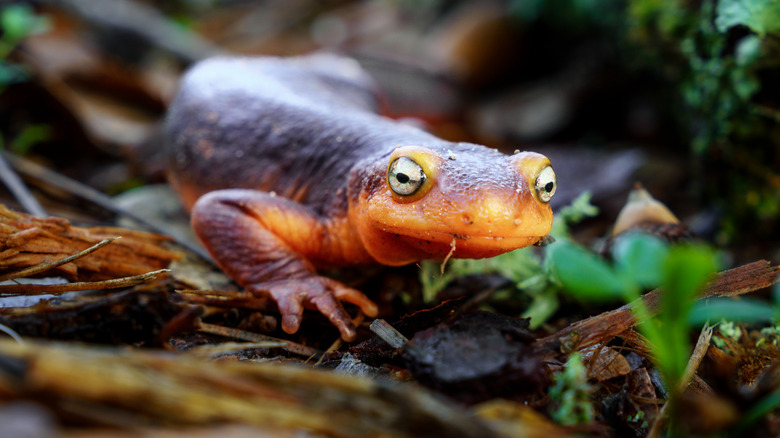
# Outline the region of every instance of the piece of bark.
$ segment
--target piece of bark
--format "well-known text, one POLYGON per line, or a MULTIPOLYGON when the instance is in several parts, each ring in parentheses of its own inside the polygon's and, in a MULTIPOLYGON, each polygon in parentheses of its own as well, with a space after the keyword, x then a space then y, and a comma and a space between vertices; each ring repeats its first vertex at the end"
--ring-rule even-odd
MULTIPOLYGON (((636 323, 630 303, 615 310, 609 311, 574 323, 552 335, 537 340, 535 345, 542 355, 551 358, 563 352, 567 353, 582 350, 593 345, 606 343, 616 336, 632 328, 636 323)), ((699 297, 704 298, 712 296, 735 296, 762 289, 771 286, 777 282, 780 271, 780 266, 773 266, 767 260, 761 260, 719 273, 706 287, 699 297)), ((659 288, 646 294, 642 298, 651 314, 657 312, 662 292, 659 288)))
POLYGON ((162 247, 162 243, 171 240, 165 236, 125 229, 108 227, 96 227, 84 228, 71 225, 67 220, 56 218, 40 218, 13 211, 0 204, 0 274, 22 269, 42 263, 54 262, 82 251, 105 239, 120 236, 122 238, 91 254, 43 273, 48 276, 59 275, 73 281, 97 281, 143 274, 167 267, 172 261, 180 258, 181 254, 162 247))

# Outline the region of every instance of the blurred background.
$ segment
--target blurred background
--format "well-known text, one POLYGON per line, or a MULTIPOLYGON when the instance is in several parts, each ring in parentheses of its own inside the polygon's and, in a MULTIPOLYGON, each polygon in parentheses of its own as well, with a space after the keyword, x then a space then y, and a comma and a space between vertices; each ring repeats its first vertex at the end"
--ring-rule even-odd
MULTIPOLYGON (((658 199, 666 203, 695 234, 728 250, 734 263, 766 258, 780 263, 780 5, 766 0, 674 1, 670 0, 507 0, 503 1, 409 0, 340 1, 152 0, 42 0, 34 1, 0 1, 0 137, 2 147, 112 195, 166 180, 160 125, 183 70, 200 59, 221 54, 293 56, 326 49, 355 57, 374 77, 386 96, 388 117, 415 117, 429 130, 446 139, 479 143, 505 150, 536 150, 552 158, 560 186, 552 206, 559 209, 587 190, 602 213, 580 225, 580 238, 604 236, 635 182, 640 182, 658 199)), ((52 213, 83 223, 100 222, 104 213, 52 185, 36 184, 36 190, 52 213)), ((0 188, 0 202, 19 207, 6 191, 0 188)))

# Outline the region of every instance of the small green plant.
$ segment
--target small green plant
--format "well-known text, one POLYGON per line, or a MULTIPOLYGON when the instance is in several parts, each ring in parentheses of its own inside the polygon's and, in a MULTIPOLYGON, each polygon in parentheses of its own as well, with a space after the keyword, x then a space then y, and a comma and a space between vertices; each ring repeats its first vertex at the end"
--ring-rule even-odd
POLYGON ((742 333, 741 329, 736 324, 734 321, 728 321, 724 319, 721 319, 717 326, 719 332, 722 337, 713 337, 712 342, 719 348, 723 350, 728 350, 728 345, 726 341, 733 342, 738 342, 741 337, 742 333))
POLYGON ((557 423, 565 425, 587 424, 594 420, 594 408, 589 399, 591 388, 588 382, 587 374, 580 355, 576 353, 570 356, 563 370, 554 377, 554 384, 549 391, 551 402, 551 416, 557 423))
MULTIPOLYGON (((26 80, 27 76, 22 68, 5 60, 13 50, 25 37, 44 32, 49 29, 49 20, 45 17, 35 15, 30 5, 17 4, 4 7, 0 11, 0 28, 3 32, 0 38, 0 94, 4 91, 5 87, 13 83, 26 80)), ((9 144, 9 150, 23 156, 34 144, 49 139, 51 135, 50 129, 47 125, 33 124, 24 127, 9 144)), ((2 135, 0 137, 0 150, 4 147, 2 135)))
POLYGON ((562 241, 553 245, 550 255, 552 270, 566 290, 578 299, 589 302, 621 301, 630 302, 640 324, 640 329, 647 338, 656 358, 656 364, 669 388, 676 388, 683 375, 689 356, 691 348, 688 336, 690 325, 689 315, 692 311, 697 294, 714 273, 717 265, 717 257, 711 249, 700 246, 684 246, 670 247, 656 238, 645 234, 637 234, 620 240, 614 247, 615 265, 610 264, 584 248, 569 241, 562 241), (660 286, 664 289, 658 316, 652 319, 643 301, 638 299, 642 291, 660 286))
POLYGON ((627 417, 627 421, 630 423, 634 423, 638 425, 639 427, 643 428, 647 428, 649 425, 645 417, 647 417, 646 416, 645 412, 640 410, 635 415, 627 417))
POLYGON ((0 93, 6 85, 26 79, 26 74, 17 66, 4 61, 15 47, 25 38, 31 35, 44 32, 49 29, 49 20, 45 17, 36 15, 29 5, 17 4, 4 7, 0 11, 0 26, 3 30, 2 36, 0 36, 0 93))
POLYGON ((762 337, 756 341, 756 347, 759 347, 764 344, 771 344, 775 346, 780 346, 780 324, 775 326, 766 327, 761 329, 760 333, 762 337))
MULTIPOLYGON (((630 303, 639 323, 639 328, 647 338, 657 367, 662 375, 668 388, 678 388, 689 359, 691 349, 689 334, 691 328, 709 321, 727 320, 745 322, 780 321, 780 283, 773 288, 773 304, 769 305, 756 299, 743 298, 738 300, 721 297, 697 301, 698 294, 716 271, 718 257, 714 250, 707 247, 694 245, 669 246, 652 236, 636 234, 618 242, 614 248, 615 264, 609 264, 584 248, 566 240, 554 244, 551 249, 549 263, 563 287, 576 298, 587 301, 623 300, 630 303), (663 289, 658 315, 652 318, 640 295, 643 290, 659 286, 663 289)), ((747 414, 741 427, 744 428, 780 405, 780 389, 755 405, 747 414)), ((729 327, 728 322, 720 328, 730 334, 729 327)), ((670 391, 670 399, 676 396, 675 391, 670 391)))
POLYGON ((616 28, 618 41, 624 41, 624 53, 627 64, 651 74, 659 80, 659 92, 680 128, 681 140, 688 143, 701 164, 698 176, 703 193, 711 202, 720 204, 725 214, 718 238, 722 243, 753 232, 771 232, 780 218, 780 192, 774 180, 773 159, 780 149, 777 142, 770 140, 780 134, 780 113, 761 96, 774 90, 773 79, 779 70, 777 37, 780 33, 780 3, 769 0, 705 0, 701 2, 685 2, 678 0, 637 0, 626 4, 625 29, 616 28), (756 221, 763 225, 755 228, 756 221))

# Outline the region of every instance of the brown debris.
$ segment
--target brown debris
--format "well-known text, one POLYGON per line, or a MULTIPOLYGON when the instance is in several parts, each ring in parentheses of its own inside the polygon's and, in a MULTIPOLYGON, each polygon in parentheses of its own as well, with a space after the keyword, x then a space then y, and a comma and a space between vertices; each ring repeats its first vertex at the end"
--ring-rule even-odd
POLYGON ((614 417, 613 422, 619 425, 617 430, 618 436, 631 437, 629 436, 642 437, 646 436, 649 428, 654 422, 659 413, 659 404, 661 400, 657 398, 656 391, 647 368, 641 367, 630 372, 626 377, 625 382, 614 401, 606 407, 605 416, 614 417))
POLYGON ((59 275, 74 281, 97 281, 144 274, 167 267, 172 261, 182 257, 179 253, 163 248, 161 244, 169 239, 164 236, 119 228, 105 227, 97 227, 85 228, 73 226, 66 220, 57 218, 39 218, 12 211, 0 203, 0 274, 23 269, 43 263, 50 263, 67 257, 84 250, 103 240, 119 236, 124 237, 95 253, 52 269, 47 275, 59 275))
POLYGON ((477 416, 486 420, 490 420, 493 428, 501 432, 508 437, 545 438, 556 437, 563 438, 576 436, 580 437, 585 436, 579 431, 575 432, 554 423, 528 405, 497 398, 474 407, 477 416))
POLYGON ((594 346, 582 351, 582 359, 587 368, 587 375, 589 379, 594 379, 598 381, 608 380, 617 377, 624 376, 631 371, 630 366, 625 357, 613 348, 600 346, 594 346))
POLYGON ((164 342, 165 328, 181 311, 181 307, 172 303, 169 299, 167 293, 152 289, 152 290, 130 290, 98 296, 77 296, 66 300, 60 299, 55 302, 44 300, 31 307, 7 308, 0 309, 0 323, 11 328, 22 336, 67 340, 77 340, 109 344, 125 344, 148 343, 159 345, 164 342))
POLYGON ((412 436, 486 437, 497 436, 482 421, 418 388, 391 382, 378 382, 298 367, 228 361, 214 362, 181 355, 142 352, 135 350, 102 349, 51 343, 28 343, 21 345, 0 339, 0 392, 5 400, 28 400, 44 406, 65 420, 81 419, 81 423, 123 428, 143 426, 212 426, 220 424, 234 424, 302 431, 321 435, 346 437, 385 436, 399 437, 412 436))

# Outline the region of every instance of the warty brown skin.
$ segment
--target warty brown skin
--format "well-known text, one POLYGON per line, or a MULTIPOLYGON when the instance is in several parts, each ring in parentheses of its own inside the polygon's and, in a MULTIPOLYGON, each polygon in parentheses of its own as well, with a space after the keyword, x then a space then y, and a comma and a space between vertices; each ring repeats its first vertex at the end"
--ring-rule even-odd
POLYGON ((553 213, 534 188, 540 171, 549 165, 547 158, 531 152, 508 156, 483 146, 443 141, 423 131, 376 115, 376 95, 371 80, 353 60, 325 54, 298 58, 218 58, 199 63, 183 79, 180 91, 170 109, 166 126, 172 183, 192 213, 192 226, 221 268, 248 291, 274 298, 282 315, 282 328, 290 334, 298 330, 304 307, 321 311, 338 327, 344 340, 354 339, 355 330, 340 301, 351 302, 371 317, 378 313, 375 304, 360 292, 316 273, 316 268, 373 263, 400 265, 424 259, 443 259, 448 256, 473 258, 488 257, 535 243, 549 232, 553 213), (399 157, 409 157, 420 165, 427 176, 421 188, 409 197, 396 194, 388 185, 388 164, 399 157))

